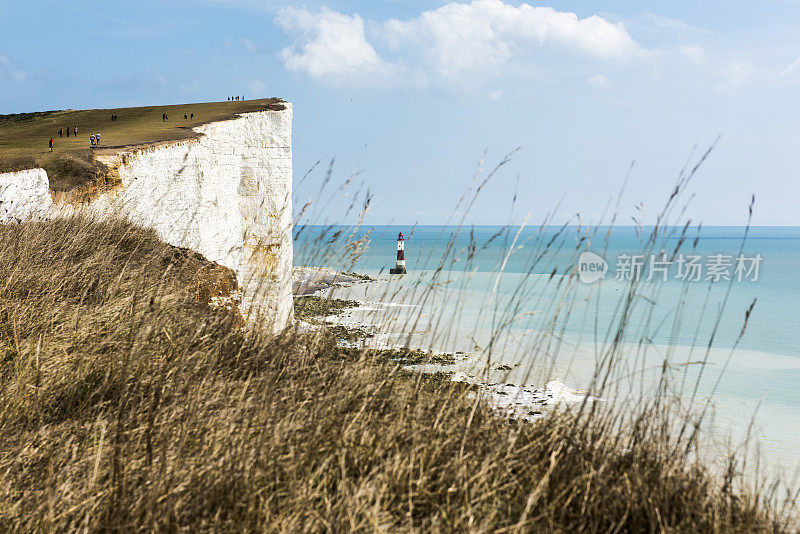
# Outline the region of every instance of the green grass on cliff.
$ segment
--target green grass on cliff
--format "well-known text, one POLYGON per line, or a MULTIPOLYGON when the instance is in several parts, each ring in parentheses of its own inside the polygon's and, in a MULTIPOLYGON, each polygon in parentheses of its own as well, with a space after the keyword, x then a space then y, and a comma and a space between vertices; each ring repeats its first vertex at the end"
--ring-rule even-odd
POLYGON ((52 111, 0 116, 0 172, 39 167, 45 168, 51 181, 51 188, 55 190, 69 190, 94 177, 94 173, 101 168, 94 163, 94 155, 127 147, 191 138, 197 135, 191 128, 200 124, 232 118, 240 113, 282 108, 280 98, 254 100, 108 109, 52 111), (102 146, 98 149, 90 149, 89 135, 100 133, 102 146), (51 137, 54 143, 53 154, 48 152, 48 143, 51 137), (184 118, 184 114, 190 115, 194 113, 194 121, 184 118), (73 136, 72 129, 78 126, 78 137, 73 136), (162 121, 162 114, 168 114, 168 122, 162 121), (110 121, 113 114, 118 116, 117 122, 110 121), (70 137, 66 137, 66 128, 71 129, 70 137), (64 137, 57 136, 60 128, 64 137))
POLYGON ((742 489, 735 461, 724 477, 713 476, 670 432, 672 421, 653 405, 632 413, 632 426, 623 428, 602 412, 557 413, 531 424, 495 416, 474 389, 439 376, 423 377, 366 351, 340 350, 325 330, 304 335, 287 332, 274 340, 254 327, 242 331, 227 313, 206 307, 195 282, 208 262, 157 241, 155 233, 122 222, 72 219, 0 226, 0 531, 34 532, 745 532, 790 530, 762 493, 742 489))

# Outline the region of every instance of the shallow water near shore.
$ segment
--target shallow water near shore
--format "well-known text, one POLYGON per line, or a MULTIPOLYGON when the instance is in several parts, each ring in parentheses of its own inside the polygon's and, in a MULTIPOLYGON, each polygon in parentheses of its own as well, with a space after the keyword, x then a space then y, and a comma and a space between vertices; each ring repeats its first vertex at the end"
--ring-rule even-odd
POLYGON ((731 264, 728 280, 706 280, 706 271, 698 281, 677 279, 674 263, 667 274, 639 284, 631 291, 630 281, 615 279, 620 256, 673 251, 680 238, 667 232, 648 250, 645 230, 630 228, 597 231, 588 236, 577 229, 530 229, 479 227, 457 233, 453 227, 380 227, 373 229, 367 250, 354 262, 321 262, 318 241, 325 230, 316 226, 301 232, 296 244, 296 264, 352 270, 377 278, 375 282, 331 289, 333 297, 359 300, 363 304, 338 319, 348 323, 373 325, 378 333, 373 343, 404 345, 446 352, 462 351, 470 355, 454 368, 489 383, 509 383, 539 387, 555 379, 578 391, 588 388, 598 363, 612 346, 623 359, 611 378, 607 395, 611 400, 646 395, 667 365, 674 393, 692 410, 702 410, 708 397, 712 398, 715 433, 707 438, 722 455, 729 439, 734 445, 746 439, 752 417, 766 462, 792 470, 800 464, 800 318, 796 312, 800 296, 796 281, 800 263, 800 228, 752 228, 744 243, 744 227, 708 227, 682 242, 682 252, 701 256, 706 263, 713 255, 761 257, 757 278, 743 276, 740 282, 731 264), (606 259, 610 268, 604 279, 594 284, 580 283, 573 272, 581 252, 588 249, 606 259), (397 232, 404 231, 409 274, 402 276, 387 275, 393 261, 397 232), (622 338, 615 337, 624 306, 630 321, 622 338), (745 332, 741 335, 746 312, 756 298, 745 332))

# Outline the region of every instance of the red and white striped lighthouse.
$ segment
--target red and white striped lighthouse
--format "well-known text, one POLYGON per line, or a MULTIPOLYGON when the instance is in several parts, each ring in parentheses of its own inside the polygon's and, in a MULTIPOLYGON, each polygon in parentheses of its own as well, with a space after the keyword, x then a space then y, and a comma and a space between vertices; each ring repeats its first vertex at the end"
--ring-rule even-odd
POLYGON ((397 253, 396 266, 394 269, 390 269, 390 274, 406 274, 406 265, 404 253, 404 237, 401 231, 398 236, 397 245, 397 253))

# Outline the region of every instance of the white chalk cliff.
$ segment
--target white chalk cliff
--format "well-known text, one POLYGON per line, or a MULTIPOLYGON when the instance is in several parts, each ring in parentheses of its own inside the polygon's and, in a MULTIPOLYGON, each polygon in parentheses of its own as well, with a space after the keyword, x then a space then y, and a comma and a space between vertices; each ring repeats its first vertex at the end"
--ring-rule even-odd
MULTIPOLYGON (((284 110, 247 113, 233 119, 198 126, 199 138, 130 150, 121 154, 117 161, 120 186, 99 196, 77 210, 99 216, 113 213, 124 216, 136 223, 155 229, 163 240, 174 245, 190 248, 236 272, 243 293, 242 310, 248 318, 266 320, 276 333, 287 326, 292 318, 291 272, 292 264, 292 151, 291 140, 292 106, 287 102, 284 110)), ((42 169, 0 175, 0 223, 74 213, 76 207, 53 204, 47 189, 46 175, 42 169)))
POLYGON ((49 183, 46 172, 42 169, 30 169, 16 172, 0 173, 0 224, 33 220, 47 217, 51 210, 53 203, 49 190, 49 183))

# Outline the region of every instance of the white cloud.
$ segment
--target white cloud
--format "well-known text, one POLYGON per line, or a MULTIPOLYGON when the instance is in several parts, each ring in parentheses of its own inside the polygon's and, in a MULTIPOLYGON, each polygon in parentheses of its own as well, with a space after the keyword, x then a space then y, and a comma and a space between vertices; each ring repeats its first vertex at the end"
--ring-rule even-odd
POLYGON ((287 70, 306 73, 315 78, 330 81, 367 75, 373 80, 390 77, 404 71, 408 80, 425 81, 435 78, 453 78, 462 74, 477 74, 482 78, 500 74, 508 61, 514 59, 530 59, 537 54, 563 52, 594 60, 626 58, 635 56, 640 50, 623 25, 598 16, 580 18, 574 13, 558 11, 549 7, 534 7, 524 3, 517 7, 499 0, 474 0, 470 3, 451 2, 437 9, 424 11, 417 17, 403 20, 391 19, 384 23, 366 21, 357 14, 346 15, 324 7, 317 11, 287 7, 279 12, 276 21, 286 33, 296 38, 295 43, 279 52, 287 70), (381 45, 384 57, 375 49, 381 45))
POLYGON ((787 76, 800 71, 800 57, 793 62, 784 69, 780 74, 782 76, 787 76))
POLYGON ((601 74, 598 74, 587 79, 587 82, 591 85, 604 88, 610 86, 611 84, 610 80, 605 76, 601 74))
POLYGON ((705 64, 706 59, 706 55, 705 51, 701 46, 697 45, 684 45, 679 48, 680 53, 685 57, 694 63, 700 65, 705 64))
POLYGON ((24 82, 30 74, 29 72, 18 68, 14 64, 7 56, 0 54, 0 79, 5 75, 9 76, 19 82, 24 82))
POLYGON ((365 36, 364 21, 359 15, 347 15, 336 12, 324 7, 320 11, 312 12, 305 9, 288 7, 281 10, 276 18, 276 22, 288 33, 296 36, 297 40, 293 45, 282 50, 280 56, 289 72, 305 72, 316 78, 328 78, 379 72, 385 70, 385 65, 365 36))
POLYGON ((462 71, 498 68, 513 57, 530 55, 537 47, 547 47, 593 58, 603 59, 631 57, 637 50, 637 45, 621 23, 613 23, 597 15, 581 19, 574 13, 558 11, 549 7, 533 7, 524 3, 518 7, 496 0, 475 0, 470 3, 449 3, 437 9, 421 13, 419 17, 404 21, 393 19, 384 24, 383 37, 394 50, 402 51, 411 47, 419 51, 427 68, 440 75, 450 77, 462 71))

